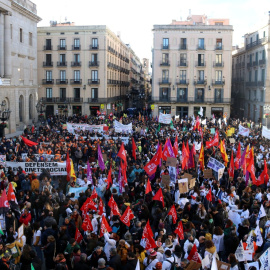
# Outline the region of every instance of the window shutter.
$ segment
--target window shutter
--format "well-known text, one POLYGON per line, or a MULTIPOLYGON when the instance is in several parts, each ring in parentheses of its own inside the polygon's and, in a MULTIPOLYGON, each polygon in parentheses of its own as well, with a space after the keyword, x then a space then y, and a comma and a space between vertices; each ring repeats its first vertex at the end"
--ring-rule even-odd
POLYGON ((195 88, 195 99, 199 98, 198 97, 198 90, 199 89, 195 88))
POLYGON ((223 94, 224 96, 224 89, 221 89, 221 101, 224 102, 223 100, 224 98, 223 94))

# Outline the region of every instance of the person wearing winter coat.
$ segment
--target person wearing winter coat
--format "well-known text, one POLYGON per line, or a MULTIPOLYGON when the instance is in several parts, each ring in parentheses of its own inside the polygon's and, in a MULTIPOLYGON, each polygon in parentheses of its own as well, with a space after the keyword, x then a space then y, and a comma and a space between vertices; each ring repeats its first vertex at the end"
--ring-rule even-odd
POLYGON ((104 251, 107 257, 108 262, 110 259, 110 250, 111 248, 115 248, 116 246, 116 240, 115 240, 117 236, 115 233, 112 233, 110 236, 107 230, 104 234, 105 244, 104 251))
POLYGON ((121 261, 122 265, 126 264, 127 260, 127 257, 129 245, 127 245, 125 240, 121 239, 119 242, 117 249, 117 253, 120 255, 121 259, 121 261))
POLYGON ((231 264, 231 266, 230 270, 236 270, 240 269, 238 267, 238 263, 236 258, 234 254, 232 253, 230 253, 228 259, 229 264, 231 264))
POLYGON ((123 270, 135 270, 137 265, 137 262, 138 260, 133 252, 128 252, 127 257, 127 262, 125 266, 124 265, 123 270))
POLYGON ((55 259, 55 270, 66 270, 68 269, 67 265, 66 260, 63 253, 58 253, 55 259))

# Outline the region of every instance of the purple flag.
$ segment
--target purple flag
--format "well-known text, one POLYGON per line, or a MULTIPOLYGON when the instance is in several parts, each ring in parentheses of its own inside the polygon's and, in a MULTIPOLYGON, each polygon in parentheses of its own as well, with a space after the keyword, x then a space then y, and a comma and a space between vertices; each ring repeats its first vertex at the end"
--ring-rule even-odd
POLYGON ((155 173, 149 176, 149 180, 152 181, 155 177, 155 173))
POLYGON ((101 151, 99 143, 98 145, 98 163, 101 170, 103 171, 105 168, 103 157, 101 151))
POLYGON ((167 141, 168 149, 170 156, 171 157, 175 157, 171 142, 171 141, 169 138, 167 141))
POLYGON ((87 180, 91 182, 92 185, 93 183, 93 182, 91 170, 90 165, 88 160, 87 163, 87 180))
POLYGON ((119 167, 118 179, 119 187, 119 192, 122 193, 122 180, 121 171, 121 167, 119 167))
POLYGON ((250 171, 246 170, 246 176, 245 174, 246 180, 245 178, 246 182, 245 180, 246 187, 248 185, 249 177, 249 172, 250 171))
POLYGON ((245 149, 241 156, 240 163, 240 165, 241 167, 244 162, 245 157, 247 148, 245 148, 245 149))

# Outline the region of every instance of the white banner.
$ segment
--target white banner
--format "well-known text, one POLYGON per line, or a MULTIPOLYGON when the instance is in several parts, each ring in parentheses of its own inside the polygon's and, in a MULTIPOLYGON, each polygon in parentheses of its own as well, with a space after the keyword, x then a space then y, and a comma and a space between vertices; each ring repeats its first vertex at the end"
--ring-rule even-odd
POLYGON ((18 171, 18 168, 21 167, 26 173, 30 173, 33 171, 38 175, 39 175, 44 171, 48 171, 52 176, 59 175, 65 175, 67 174, 66 169, 66 162, 61 163, 57 162, 6 162, 6 167, 11 167, 14 172, 18 171))
POLYGON ((132 123, 131 123, 127 125, 122 124, 116 120, 114 120, 114 124, 115 132, 119 133, 122 132, 127 132, 131 133, 132 131, 132 123))
POLYGON ((103 127, 106 126, 105 124, 99 125, 80 124, 72 123, 67 123, 67 128, 68 132, 73 133, 74 135, 75 131, 79 131, 78 132, 82 130, 82 131, 89 130, 87 131, 99 132, 99 133, 103 132, 103 127))
POLYGON ((223 169, 225 168, 224 164, 223 164, 217 160, 211 157, 210 157, 209 161, 207 165, 208 168, 210 168, 216 172, 219 172, 219 169, 223 169))
POLYGON ((159 116, 159 123, 168 124, 172 123, 171 122, 171 114, 166 114, 160 113, 159 116))
POLYGON ((70 194, 74 193, 75 195, 76 200, 78 197, 79 199, 79 195, 81 192, 85 192, 86 191, 88 187, 80 187, 76 188, 70 187, 68 193, 66 194, 70 193, 70 194))
POLYGON ((247 128, 245 128, 239 124, 238 130, 239 128, 238 134, 244 136, 249 136, 249 129, 247 128))
POLYGON ((262 137, 264 137, 268 139, 270 139, 270 130, 268 129, 266 128, 268 127, 263 126, 262 131, 262 137))

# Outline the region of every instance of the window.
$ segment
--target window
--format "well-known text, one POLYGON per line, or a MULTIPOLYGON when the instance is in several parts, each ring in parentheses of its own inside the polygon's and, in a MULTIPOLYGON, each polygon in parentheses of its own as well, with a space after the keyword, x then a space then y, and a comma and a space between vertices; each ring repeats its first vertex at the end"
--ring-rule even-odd
POLYGON ((95 99, 95 100, 98 99, 98 88, 92 88, 91 91, 91 96, 92 100, 95 99))
POLYGON ((216 48, 217 50, 221 50, 222 48, 222 39, 218 38, 220 39, 216 39, 216 48))
POLYGON ((74 41, 74 49, 79 49, 80 47, 80 39, 79 38, 75 38, 74 41))
POLYGON ((203 102, 204 100, 204 88, 198 88, 196 89, 195 90, 195 100, 198 102, 203 102))
POLYGON ((186 66, 187 62, 187 54, 185 53, 181 53, 180 56, 180 66, 186 66))
POLYGON ((199 79, 200 82, 204 82, 204 72, 205 71, 202 70, 198 71, 198 75, 199 79))
POLYGON ((179 101, 186 102, 187 100, 187 88, 178 88, 177 91, 177 101, 179 101))
POLYGON ((222 54, 216 54, 216 65, 219 65, 220 64, 221 66, 222 62, 222 54))
POLYGON ((181 38, 180 41, 180 49, 185 50, 187 49, 187 39, 185 38, 181 38))
POLYGON ((223 25, 223 22, 215 22, 215 26, 216 25, 220 26, 223 25))
POLYGON ((51 45, 51 39, 46 39, 46 50, 51 50, 52 46, 51 45))
POLYGON ((66 71, 64 70, 60 70, 60 81, 65 81, 66 79, 66 71))
POLYGON ((198 66, 205 66, 205 62, 204 57, 205 59, 204 54, 198 54, 198 66))
POLYGON ((262 60, 265 60, 265 50, 263 50, 262 53, 262 60))
POLYGON ((168 64, 169 62, 169 54, 167 53, 163 53, 162 56, 162 64, 168 64))
POLYGON ((91 74, 92 81, 98 81, 98 71, 97 70, 93 70, 92 69, 91 74))
POLYGON ((252 63, 252 54, 249 55, 249 61, 251 65, 252 63))
POLYGON ((265 80, 265 69, 262 69, 261 72, 261 80, 264 84, 265 80))
POLYGON ((198 49, 204 49, 204 38, 199 38, 198 41, 198 49))
POLYGON ((160 99, 164 101, 168 101, 169 100, 170 92, 170 88, 163 87, 165 88, 160 88, 160 99))
POLYGON ((163 49, 169 49, 169 39, 167 38, 163 38, 163 49))
POLYGON ((52 88, 46 88, 46 98, 52 98, 52 88))
POLYGON ((46 65, 51 65, 52 61, 52 55, 50 54, 46 54, 46 65))
POLYGON ((60 99, 66 99, 66 88, 60 88, 60 99))
POLYGON ((186 83, 186 70, 180 70, 180 83, 186 83))
POLYGON ((215 89, 215 102, 218 103, 219 101, 219 103, 223 101, 223 89, 215 89))
POLYGON ((255 57, 255 61, 258 65, 258 52, 256 52, 255 57))
POLYGON ((251 82, 252 78, 252 71, 249 71, 249 82, 251 82))
POLYGON ((52 81, 52 71, 46 71, 46 81, 52 81))
POLYGON ((261 90, 260 93, 260 101, 263 102, 264 102, 264 90, 261 90))
POLYGON ((255 70, 255 81, 257 84, 258 78, 258 70, 255 70))
POLYGON ((79 61, 80 63, 80 54, 74 54, 74 62, 78 63, 79 61))
POLYGON ((97 49, 98 47, 98 39, 96 38, 92 38, 92 48, 93 48, 97 49))
POLYGON ((22 44, 23 40, 23 30, 24 29, 20 28, 20 41, 22 44))
POLYGON ((263 33, 263 37, 265 37, 265 30, 263 33))
POLYGON ((169 82, 169 70, 162 70, 162 82, 169 82))
POLYGON ((65 63, 66 61, 66 54, 60 54, 60 61, 61 63, 65 63))
POLYGON ((74 73, 74 81, 80 81, 80 70, 75 70, 74 73))
POLYGON ((215 81, 218 82, 222 82, 222 71, 218 70, 219 71, 215 71, 215 81))
POLYGON ((96 63, 97 63, 98 59, 98 54, 91 54, 91 62, 96 63))
POLYGON ((79 99, 80 97, 80 88, 74 88, 74 97, 75 99, 79 99))
POLYGON ((60 49, 65 49, 66 47, 66 40, 64 39, 60 39, 60 49))
POLYGON ((256 101, 257 93, 256 92, 258 91, 254 90, 253 93, 253 97, 256 101))
POLYGON ((32 46, 32 45, 33 39, 32 41, 33 37, 33 36, 31 32, 29 32, 29 45, 32 46))

